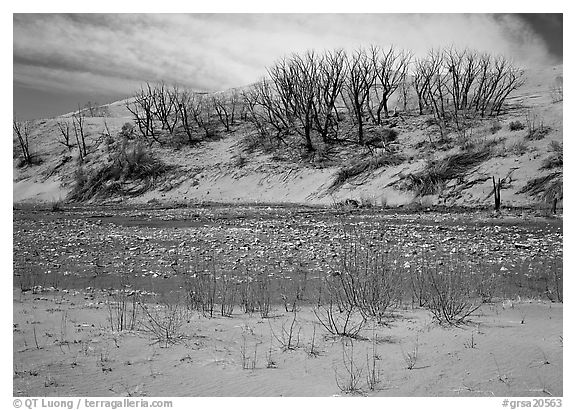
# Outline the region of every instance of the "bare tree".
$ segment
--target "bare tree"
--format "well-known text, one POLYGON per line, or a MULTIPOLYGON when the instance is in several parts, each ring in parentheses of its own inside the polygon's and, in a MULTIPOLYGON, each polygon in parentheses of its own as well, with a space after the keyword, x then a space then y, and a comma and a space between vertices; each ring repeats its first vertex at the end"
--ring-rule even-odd
POLYGON ((178 113, 179 113, 177 104, 179 91, 176 85, 170 90, 167 85, 162 82, 154 87, 151 93, 152 103, 154 109, 154 113, 160 121, 162 125, 162 129, 168 130, 169 133, 172 134, 178 122, 178 113))
POLYGON ((80 109, 80 106, 78 106, 78 111, 73 114, 73 121, 72 123, 76 141, 79 149, 80 155, 80 159, 82 160, 86 157, 87 153, 86 139, 85 120, 85 115, 84 111, 80 109))
POLYGON ((426 72, 424 76, 430 80, 426 83, 425 91, 433 109, 434 116, 439 128, 441 140, 445 138, 447 134, 447 124, 445 100, 447 92, 446 83, 446 74, 442 68, 443 58, 441 52, 437 50, 431 50, 428 55, 428 62, 425 67, 426 72))
POLYGON ((273 82, 266 79, 264 79, 255 84, 255 95, 257 99, 257 105, 262 108, 263 113, 262 122, 273 129, 275 133, 275 138, 282 142, 283 136, 291 127, 291 120, 289 108, 275 90, 273 82))
POLYGON ((155 116, 153 90, 149 83, 146 83, 146 87, 142 86, 135 96, 133 100, 126 103, 126 108, 131 112, 134 117, 134 121, 139 129, 141 136, 147 139, 151 138, 155 141, 160 142, 157 138, 157 132, 155 122, 155 116))
POLYGON ((351 107, 351 112, 354 116, 358 131, 358 143, 362 145, 364 142, 364 126, 365 108, 372 84, 374 84, 375 78, 370 59, 367 55, 365 50, 359 49, 350 56, 347 60, 347 75, 344 87, 346 97, 351 107))
POLYGON ((294 81, 293 106, 294 110, 294 116, 299 124, 297 128, 298 132, 304 137, 306 149, 311 152, 314 148, 312 142, 311 135, 314 123, 314 112, 316 96, 316 86, 318 82, 318 63, 314 52, 308 52, 302 57, 296 54, 292 57, 290 69, 289 73, 294 81))
POLYGON ((259 105, 260 97, 258 89, 258 85, 250 89, 241 91, 242 106, 246 113, 245 115, 245 119, 254 125, 257 130, 260 137, 268 137, 269 133, 266 124, 267 124, 266 109, 265 109, 259 105))
POLYGON ((13 130, 17 137, 19 142, 24 161, 28 165, 32 164, 32 157, 30 151, 30 147, 29 138, 31 131, 31 122, 27 121, 21 121, 14 119, 13 122, 13 130))
POLYGON ((288 124, 295 129, 297 133, 303 136, 307 151, 313 151, 312 134, 314 122, 314 112, 316 93, 316 87, 318 80, 318 64, 314 52, 308 52, 303 56, 295 54, 289 58, 285 58, 279 61, 272 67, 267 70, 280 101, 282 110, 280 111, 283 123, 288 124))
POLYGON ((212 105, 215 110, 220 121, 224 126, 227 132, 229 132, 234 121, 236 106, 238 101, 237 92, 230 96, 221 93, 213 95, 212 100, 212 105))
POLYGON ((375 86, 373 87, 376 99, 374 105, 369 97, 367 101, 370 114, 376 124, 382 124, 382 110, 384 113, 384 118, 389 118, 388 103, 391 96, 403 83, 406 77, 410 62, 412 58, 411 54, 404 51, 398 51, 391 47, 386 51, 377 46, 372 46, 369 51, 372 66, 375 76, 375 86))
POLYGON ((420 116, 424 114, 424 108, 430 106, 428 99, 428 90, 433 74, 433 70, 430 69, 430 63, 427 59, 423 58, 422 59, 418 59, 414 62, 413 77, 412 83, 414 87, 418 100, 419 112, 420 116))
POLYGON ((338 118, 338 113, 336 107, 336 102, 341 95, 344 86, 344 82, 347 74, 346 69, 346 53, 342 50, 336 50, 332 52, 328 51, 323 55, 318 64, 318 78, 317 83, 313 117, 314 121, 314 129, 319 132, 322 138, 323 142, 328 142, 328 137, 331 132, 335 138, 337 136, 338 118))
POLYGON ((204 131, 205 137, 209 137, 213 136, 215 132, 214 125, 212 118, 212 105, 207 95, 195 94, 194 98, 192 99, 190 107, 193 120, 194 120, 198 127, 204 131))
POLYGON ((74 144, 70 142, 70 123, 65 120, 61 120, 63 121, 58 121, 57 124, 62 140, 58 139, 58 142, 63 145, 70 150, 72 149, 73 145, 74 144))
POLYGON ((194 103, 196 96, 193 92, 185 91, 178 94, 178 103, 177 101, 178 108, 182 122, 182 126, 188 137, 189 143, 192 144, 194 143, 193 135, 193 126, 191 121, 193 121, 192 114, 192 107, 194 103))
POLYGON ((489 115, 500 115, 504 103, 510 94, 512 92, 520 87, 524 82, 524 72, 518 68, 514 67, 510 62, 502 62, 504 65, 504 73, 499 84, 497 86, 493 98, 492 108, 489 115))

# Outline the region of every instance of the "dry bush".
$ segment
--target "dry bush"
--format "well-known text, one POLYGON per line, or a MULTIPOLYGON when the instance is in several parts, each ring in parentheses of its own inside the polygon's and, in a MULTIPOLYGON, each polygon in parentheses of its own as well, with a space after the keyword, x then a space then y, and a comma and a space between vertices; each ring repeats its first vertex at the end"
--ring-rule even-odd
POLYGON ((346 298, 338 287, 338 284, 329 281, 325 288, 328 293, 328 302, 322 303, 317 307, 313 311, 321 326, 329 333, 335 336, 354 338, 358 337, 366 322, 356 306, 347 302, 346 298))
POLYGON ((426 282, 426 286, 428 289, 428 296, 425 303, 425 307, 429 310, 440 323, 452 325, 456 325, 463 322, 481 306, 481 301, 477 300, 475 281, 477 280, 472 273, 468 262, 461 263, 457 260, 451 259, 448 263, 441 265, 436 264, 433 268, 427 271, 426 282))
POLYGON ((556 141, 551 141, 549 147, 549 152, 552 154, 544 160, 540 169, 551 169, 556 168, 563 167, 563 144, 556 141))
POLYGON ((527 194, 538 199, 548 202, 556 201, 563 199, 563 171, 557 171, 546 175, 529 180, 518 192, 527 194))
POLYGON ((420 196, 431 195, 439 193, 444 187, 447 181, 462 177, 467 174, 469 170, 489 159, 492 155, 492 151, 489 145, 476 151, 459 153, 434 161, 430 161, 424 170, 420 172, 406 175, 402 180, 401 185, 403 189, 414 191, 420 196))
POLYGON ((300 339, 301 327, 298 322, 297 317, 297 313, 298 312, 294 311, 292 320, 285 321, 282 325, 278 335, 273 329, 269 321, 270 328, 272 335, 279 343, 281 347, 284 351, 289 350, 294 350, 300 346, 300 339), (288 326, 288 322, 290 323, 288 326))
POLYGON ((489 128, 490 133, 493 134, 497 133, 498 131, 502 129, 502 126, 500 122, 496 120, 494 122, 493 120, 489 128))
POLYGON ((524 140, 519 140, 514 143, 505 149, 502 155, 506 156, 507 155, 511 153, 513 155, 519 156, 523 155, 527 152, 529 148, 527 144, 524 140))
POLYGON ((255 284, 256 282, 256 304, 262 318, 269 318, 272 304, 272 286, 271 281, 268 275, 264 273, 259 273, 256 277, 255 284))
POLYGON ((143 143, 125 140, 123 144, 114 151, 108 162, 88 174, 82 166, 77 169, 75 177, 75 185, 68 195, 67 199, 78 202, 86 201, 95 198, 107 198, 115 195, 124 196, 135 196, 140 195, 153 187, 158 179, 171 168, 147 150, 143 143))
POLYGON ((338 171, 334 180, 328 189, 333 191, 339 188, 349 180, 362 174, 368 173, 380 168, 399 165, 405 161, 405 157, 399 154, 393 153, 385 153, 374 156, 370 156, 366 158, 353 161, 352 163, 342 168, 338 171))
POLYGON ((163 344, 166 347, 179 342, 186 337, 181 331, 182 326, 188 321, 189 316, 187 311, 184 306, 178 303, 178 301, 172 302, 166 301, 160 304, 152 306, 139 302, 140 309, 142 313, 142 317, 140 320, 140 329, 151 336, 155 343, 163 344))
POLYGON ((135 330, 137 323, 140 299, 138 292, 126 289, 119 289, 121 290, 114 291, 107 301, 108 315, 108 322, 112 331, 130 331, 135 330))
POLYGON ((563 76, 557 76, 554 82, 551 86, 550 89, 550 93, 552 100, 553 103, 557 103, 563 101, 563 76))
MULTIPOLYGON (((191 309, 201 312, 205 317, 213 317, 217 299, 218 286, 215 262, 213 258, 206 260, 200 260, 195 258, 188 276, 185 281, 185 286, 188 305, 191 309)), ((222 312, 226 311, 223 305, 222 312)))
POLYGON ((419 347, 418 338, 416 338, 415 342, 411 350, 407 352, 405 352, 402 348, 402 353, 404 361, 408 370, 410 370, 414 369, 419 357, 418 353, 419 349, 419 347))
POLYGON ((222 274, 220 278, 218 289, 218 296, 219 302, 221 306, 221 315, 228 317, 232 315, 235 305, 237 301, 238 287, 238 283, 230 276, 222 274))
POLYGON ((526 121, 527 129, 526 140, 533 141, 540 140, 544 138, 552 129, 552 128, 544 124, 543 120, 539 118, 537 114, 533 112, 526 114, 526 121))
POLYGON ((393 262, 394 256, 387 252, 373 251, 360 238, 350 238, 344 248, 340 263, 341 269, 337 277, 349 304, 355 305, 366 319, 371 318, 375 319, 378 323, 382 323, 392 307, 401 300, 403 288, 403 278, 401 273, 393 262))
POLYGON ((356 364, 354 353, 354 340, 342 340, 342 361, 344 369, 344 376, 339 376, 337 371, 335 375, 337 385, 341 392, 348 394, 357 394, 361 393, 360 384, 362 380, 362 376, 364 369, 356 364), (347 349, 348 345, 351 346, 347 349))
POLYGON ((522 122, 517 120, 515 121, 511 121, 509 124, 509 130, 512 131, 517 131, 522 130, 525 128, 525 124, 522 122))

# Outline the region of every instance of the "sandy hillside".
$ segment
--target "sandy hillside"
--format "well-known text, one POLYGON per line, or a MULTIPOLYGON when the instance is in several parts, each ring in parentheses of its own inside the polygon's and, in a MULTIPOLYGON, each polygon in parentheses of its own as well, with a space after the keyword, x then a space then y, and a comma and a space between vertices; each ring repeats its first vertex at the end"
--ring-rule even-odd
MULTIPOLYGON (((229 132, 221 131, 218 138, 192 146, 182 143, 177 146, 151 147, 154 154, 173 169, 143 195, 130 198, 107 198, 111 200, 139 203, 152 201, 169 202, 203 201, 329 204, 349 198, 378 205, 394 206, 414 203, 478 206, 489 206, 492 202, 492 177, 503 179, 502 202, 504 206, 542 206, 539 199, 519 192, 529 181, 553 171, 541 169, 543 161, 550 155, 550 145, 553 141, 561 143, 563 136, 562 113, 563 103, 557 99, 551 90, 563 75, 562 66, 527 71, 527 81, 511 98, 505 114, 476 124, 468 136, 476 144, 491 144, 491 157, 471 169, 460 178, 448 182, 441 194, 419 197, 411 190, 402 188, 403 178, 426 168, 429 160, 441 160, 462 150, 457 144, 440 148, 426 145, 428 129, 425 124, 426 116, 403 115, 397 126, 399 151, 407 158, 400 165, 385 167, 351 178, 335 189, 330 188, 339 170, 348 165, 352 154, 357 155, 363 149, 344 147, 335 160, 322 163, 299 160, 295 157, 281 160, 273 153, 247 149, 247 141, 254 133, 249 124, 239 123, 229 132), (509 125, 513 120, 525 123, 529 120, 547 128, 548 132, 539 140, 526 140, 526 130, 511 131, 509 125)), ((60 118, 35 121, 30 143, 32 150, 43 160, 40 165, 19 167, 17 142, 14 143, 13 202, 51 202, 66 198, 74 184, 74 174, 78 168, 76 150, 69 150, 57 142, 58 134, 57 121, 70 120, 70 114, 60 118)), ((87 117, 88 140, 91 152, 84 163, 85 168, 94 170, 103 164, 108 153, 102 136, 106 125, 115 139, 123 124, 133 120, 123 100, 105 107, 105 117, 87 117)))

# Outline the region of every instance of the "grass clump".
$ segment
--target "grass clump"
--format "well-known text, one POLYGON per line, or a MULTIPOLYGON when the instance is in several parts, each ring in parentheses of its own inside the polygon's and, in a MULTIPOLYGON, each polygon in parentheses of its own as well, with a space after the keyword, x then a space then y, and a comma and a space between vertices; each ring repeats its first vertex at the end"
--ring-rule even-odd
POLYGON ((556 141, 551 141, 549 148, 549 152, 552 154, 544 160, 542 164, 541 169, 551 169, 563 167, 563 144, 556 141))
POLYGON ((440 192, 444 187, 447 181, 462 177, 472 168, 480 164, 490 158, 491 150, 489 146, 485 146, 480 149, 475 151, 458 153, 439 160, 430 161, 425 170, 405 176, 403 182, 403 188, 408 190, 415 191, 418 196, 432 195, 440 192))
POLYGON ((337 172, 336 176, 329 189, 332 190, 336 190, 349 180, 362 174, 370 172, 380 168, 399 165, 405 161, 405 157, 399 154, 393 153, 384 153, 379 155, 369 157, 354 161, 350 164, 342 168, 337 172))
POLYGON ((528 150, 528 148, 529 148, 527 144, 524 140, 520 140, 513 143, 508 147, 504 150, 503 156, 506 156, 506 153, 510 153, 513 155, 517 156, 521 156, 525 154, 528 150))
POLYGON ((489 130, 491 134, 495 134, 500 130, 502 129, 502 126, 499 121, 493 121, 490 126, 489 130))
POLYGON ((520 121, 516 120, 509 123, 509 130, 512 131, 519 131, 524 129, 525 127, 524 123, 523 123, 520 121))
POLYGON ((563 171, 558 171, 543 176, 532 179, 518 192, 520 193, 524 193, 547 202, 551 202, 555 200, 563 200, 563 171))
POLYGON ((171 168, 152 155, 141 142, 129 142, 125 139, 123 144, 113 152, 108 162, 91 173, 87 174, 85 169, 81 166, 77 170, 75 178, 75 185, 67 199, 77 202, 86 201, 95 198, 108 198, 115 195, 126 196, 137 196, 152 188, 158 178, 171 168))

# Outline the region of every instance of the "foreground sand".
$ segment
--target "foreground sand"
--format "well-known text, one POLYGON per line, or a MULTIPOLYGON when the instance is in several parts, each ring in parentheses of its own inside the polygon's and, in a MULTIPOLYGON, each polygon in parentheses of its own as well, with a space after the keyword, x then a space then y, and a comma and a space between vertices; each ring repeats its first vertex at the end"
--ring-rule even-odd
POLYGON ((14 289, 14 372, 13 393, 17 396, 328 396, 345 394, 339 389, 349 381, 346 365, 353 349, 353 365, 360 376, 355 394, 389 396, 561 396, 563 367, 562 303, 507 301, 483 305, 469 324, 461 327, 441 327, 434 322, 430 313, 421 309, 399 310, 388 326, 366 325, 358 340, 330 336, 318 323, 310 307, 303 307, 298 311, 294 331, 294 340, 298 334, 297 347, 288 351, 282 348, 283 331, 291 326, 293 314, 275 306, 273 318, 263 320, 258 313, 251 315, 236 312, 229 318, 217 316, 211 319, 192 311, 181 330, 182 340, 167 347, 154 341, 147 332, 115 332, 110 329, 105 293, 89 291, 25 293, 14 289), (375 390, 369 390, 366 377, 373 356, 381 379, 375 390), (406 356, 414 352, 417 344, 416 362, 411 370, 407 368, 406 356), (313 335, 315 349, 311 355, 313 335))

